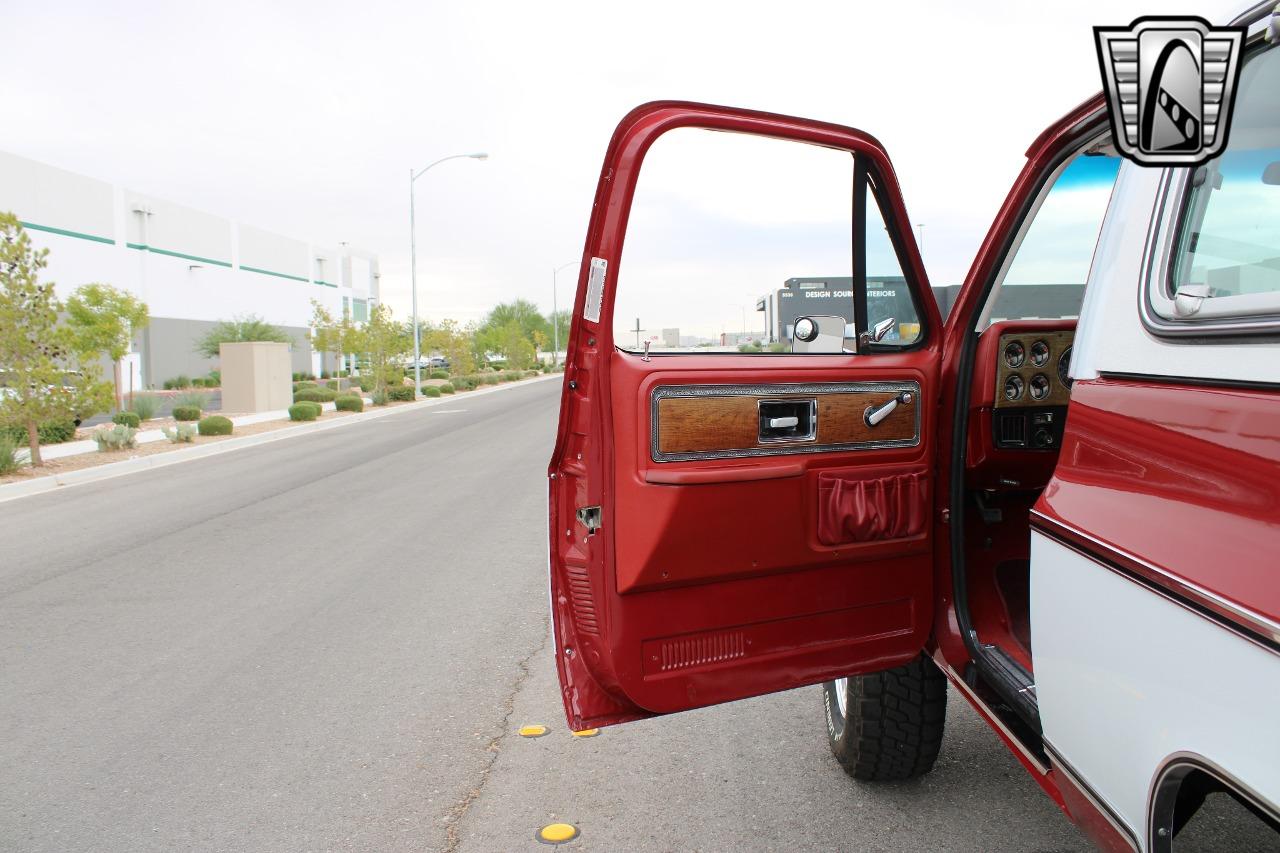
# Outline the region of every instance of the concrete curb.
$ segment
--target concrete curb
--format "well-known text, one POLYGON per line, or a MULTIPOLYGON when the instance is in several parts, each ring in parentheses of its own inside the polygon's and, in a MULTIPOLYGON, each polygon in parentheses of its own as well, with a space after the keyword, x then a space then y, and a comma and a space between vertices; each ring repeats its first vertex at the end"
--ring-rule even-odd
POLYGON ((275 441, 451 403, 530 384, 563 378, 563 373, 555 373, 478 390, 422 400, 393 408, 369 411, 334 420, 302 424, 255 435, 138 458, 0 485, 0 503, 65 487, 90 483, 203 458, 275 441))

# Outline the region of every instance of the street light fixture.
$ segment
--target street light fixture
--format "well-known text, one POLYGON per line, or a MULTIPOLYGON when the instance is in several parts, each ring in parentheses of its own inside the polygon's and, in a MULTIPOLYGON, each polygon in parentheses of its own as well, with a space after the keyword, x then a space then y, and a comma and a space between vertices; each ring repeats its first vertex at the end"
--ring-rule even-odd
POLYGON ((557 281, 558 272, 579 262, 580 261, 571 261, 553 269, 553 310, 552 315, 553 337, 553 366, 558 365, 558 353, 559 349, 558 332, 557 281))
POLYGON ((414 193, 414 182, 432 168, 448 160, 465 158, 481 160, 488 160, 489 154, 482 152, 476 153, 452 155, 438 160, 416 172, 411 167, 409 178, 410 204, 411 270, 412 306, 412 319, 414 343, 414 399, 420 399, 420 370, 421 350, 416 279, 416 239, 414 193))

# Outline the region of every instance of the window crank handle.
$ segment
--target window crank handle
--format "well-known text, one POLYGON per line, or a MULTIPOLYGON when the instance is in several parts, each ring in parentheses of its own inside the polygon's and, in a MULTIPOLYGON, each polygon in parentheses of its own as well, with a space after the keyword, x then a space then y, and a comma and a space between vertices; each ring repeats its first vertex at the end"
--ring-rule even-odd
POLYGON ((868 427, 875 427, 888 417, 897 407, 899 403, 908 404, 912 401, 912 394, 908 392, 902 392, 893 398, 877 406, 868 406, 864 413, 864 420, 868 427))

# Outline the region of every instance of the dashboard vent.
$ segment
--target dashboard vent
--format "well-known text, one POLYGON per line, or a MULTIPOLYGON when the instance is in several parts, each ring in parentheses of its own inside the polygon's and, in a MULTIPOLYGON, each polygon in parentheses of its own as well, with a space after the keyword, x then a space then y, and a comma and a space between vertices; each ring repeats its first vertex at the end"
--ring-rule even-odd
POLYGON ((1021 447, 1026 446, 1026 417, 1020 414, 1005 414, 1000 416, 998 438, 1000 445, 1021 447))

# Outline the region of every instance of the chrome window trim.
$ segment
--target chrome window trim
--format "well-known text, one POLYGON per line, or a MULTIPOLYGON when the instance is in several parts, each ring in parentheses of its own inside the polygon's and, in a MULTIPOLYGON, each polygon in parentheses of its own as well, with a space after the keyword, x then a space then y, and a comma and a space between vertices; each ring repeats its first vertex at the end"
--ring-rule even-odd
MULTIPOLYGON (((1144 328, 1158 338, 1175 339, 1218 337, 1243 337, 1280 334, 1280 291, 1205 298, 1194 316, 1180 317, 1175 311, 1173 295, 1174 268, 1177 262, 1178 247, 1191 198, 1190 178, 1193 169, 1179 167, 1162 170, 1139 275, 1139 312, 1144 328)), ((1254 45, 1246 45, 1245 64, 1260 55, 1254 45)))
POLYGON ((650 396, 650 456, 654 463, 725 459, 883 449, 918 446, 920 442, 922 405, 919 382, 905 380, 900 382, 815 383, 733 385, 665 385, 654 388, 650 396), (916 400, 913 438, 834 444, 774 444, 764 447, 673 453, 663 453, 658 450, 660 427, 658 413, 658 401, 668 398, 748 396, 775 398, 781 395, 809 395, 843 393, 872 393, 877 392, 908 392, 914 394, 916 400))

